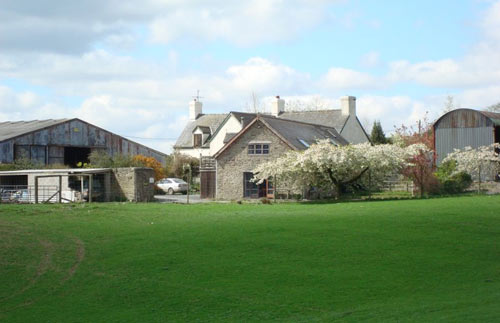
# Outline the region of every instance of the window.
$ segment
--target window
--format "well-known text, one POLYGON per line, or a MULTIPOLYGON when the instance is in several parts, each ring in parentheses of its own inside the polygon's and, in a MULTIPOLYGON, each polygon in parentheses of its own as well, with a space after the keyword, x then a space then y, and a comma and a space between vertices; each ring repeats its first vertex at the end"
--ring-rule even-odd
POLYGON ((272 179, 264 180, 262 183, 258 184, 253 181, 252 180, 255 175, 251 172, 244 172, 244 198, 260 198, 265 197, 270 198, 274 197, 274 187, 272 179))
POLYGON ((311 147, 310 146, 304 139, 298 138, 299 142, 307 148, 311 147))
POLYGON ((194 134, 193 137, 193 146, 196 147, 201 147, 202 143, 202 134, 194 134))
POLYGON ((269 154, 269 149, 270 145, 268 144, 249 144, 248 147, 248 154, 251 155, 256 155, 269 154))

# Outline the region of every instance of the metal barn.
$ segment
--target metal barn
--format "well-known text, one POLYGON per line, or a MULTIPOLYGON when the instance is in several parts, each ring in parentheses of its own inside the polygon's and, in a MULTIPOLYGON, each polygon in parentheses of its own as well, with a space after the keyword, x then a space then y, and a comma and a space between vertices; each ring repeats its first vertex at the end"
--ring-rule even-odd
POLYGON ((458 109, 449 112, 440 117, 433 125, 434 135, 434 144, 436 156, 436 161, 438 165, 447 155, 457 149, 462 149, 468 146, 475 148, 500 142, 500 113, 487 112, 469 109, 458 109))
POLYGON ((0 163, 10 163, 19 158, 26 158, 44 164, 62 164, 74 167, 80 162, 87 162, 89 154, 95 150, 104 150, 112 156, 119 155, 143 155, 155 158, 164 165, 167 155, 88 123, 82 120, 76 119, 57 119, 9 122, 0 122, 0 163))

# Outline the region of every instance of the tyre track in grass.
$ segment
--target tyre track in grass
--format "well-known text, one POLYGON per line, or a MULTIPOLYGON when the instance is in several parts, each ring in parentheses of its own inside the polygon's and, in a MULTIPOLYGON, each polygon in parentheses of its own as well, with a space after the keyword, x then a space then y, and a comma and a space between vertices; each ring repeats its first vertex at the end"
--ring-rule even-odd
MULTIPOLYGON (((48 295, 56 293, 64 284, 74 276, 85 257, 85 246, 82 240, 75 236, 73 239, 76 245, 75 263, 69 268, 65 277, 55 284, 58 288, 45 294, 45 295, 32 299, 22 301, 21 303, 0 311, 0 319, 2 313, 6 313, 24 307, 31 306, 44 297, 48 295)), ((18 291, 5 298, 1 299, 0 302, 3 302, 13 297, 21 295, 36 285, 41 276, 47 272, 52 263, 52 258, 54 251, 54 246, 52 242, 44 240, 40 240, 40 242, 45 249, 44 255, 38 267, 35 277, 31 279, 30 283, 18 291)))

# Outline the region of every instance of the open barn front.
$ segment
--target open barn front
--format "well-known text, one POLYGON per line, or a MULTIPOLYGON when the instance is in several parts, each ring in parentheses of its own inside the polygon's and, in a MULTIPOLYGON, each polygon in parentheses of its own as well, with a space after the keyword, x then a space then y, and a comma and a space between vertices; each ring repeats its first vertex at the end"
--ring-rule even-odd
POLYGON ((91 152, 91 149, 87 147, 64 147, 64 164, 69 166, 72 167, 76 167, 81 166, 81 164, 87 163, 89 162, 89 156, 91 152))

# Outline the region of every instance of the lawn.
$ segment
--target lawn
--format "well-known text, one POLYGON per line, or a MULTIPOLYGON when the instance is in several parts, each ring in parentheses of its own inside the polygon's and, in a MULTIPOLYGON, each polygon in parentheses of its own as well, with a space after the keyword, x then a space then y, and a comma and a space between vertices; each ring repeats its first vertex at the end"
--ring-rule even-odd
POLYGON ((115 203, 83 205, 0 205, 0 322, 90 322, 251 321, 314 322, 332 321, 351 322, 500 322, 500 196, 466 196, 440 199, 326 204, 228 204, 184 205, 115 203))

